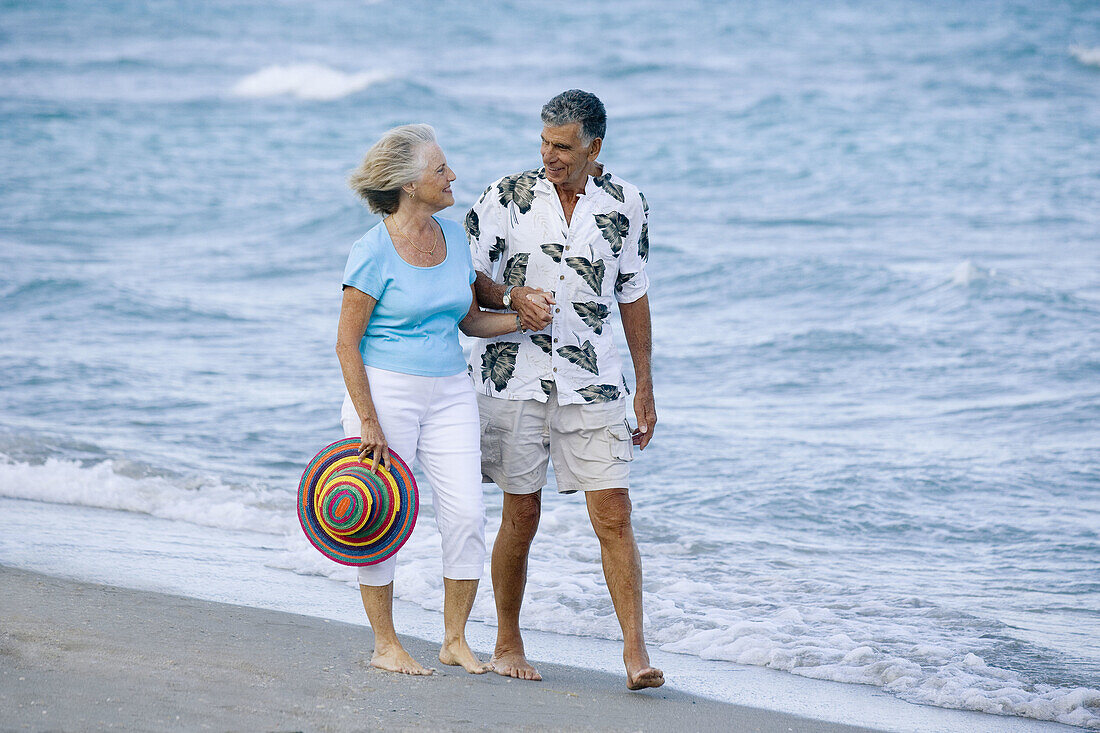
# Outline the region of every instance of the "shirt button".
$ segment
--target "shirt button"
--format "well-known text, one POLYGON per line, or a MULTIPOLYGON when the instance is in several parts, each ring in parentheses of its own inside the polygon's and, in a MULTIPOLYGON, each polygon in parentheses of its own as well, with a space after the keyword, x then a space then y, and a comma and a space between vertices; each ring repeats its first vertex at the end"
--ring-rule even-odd
POLYGON ((553 370, 555 372, 559 371, 558 370, 557 367, 554 367, 553 370))
POLYGON ((554 338, 553 341, 553 343, 558 343, 558 339, 556 338, 554 338))
POLYGON ((560 280, 564 280, 564 275, 560 275, 559 278, 560 280))
POLYGON ((555 311, 556 313, 560 313, 560 308, 555 308, 555 311))

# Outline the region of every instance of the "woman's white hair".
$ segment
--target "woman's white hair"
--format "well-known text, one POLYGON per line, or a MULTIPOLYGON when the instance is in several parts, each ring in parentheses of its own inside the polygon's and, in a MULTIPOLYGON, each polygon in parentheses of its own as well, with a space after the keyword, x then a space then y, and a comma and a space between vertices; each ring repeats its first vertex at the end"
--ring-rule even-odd
POLYGON ((350 173, 348 181, 351 188, 364 200, 373 213, 387 215, 396 212, 400 203, 403 186, 418 179, 422 173, 425 165, 425 147, 436 142, 435 130, 428 124, 411 124, 393 128, 385 133, 367 152, 362 163, 350 173))

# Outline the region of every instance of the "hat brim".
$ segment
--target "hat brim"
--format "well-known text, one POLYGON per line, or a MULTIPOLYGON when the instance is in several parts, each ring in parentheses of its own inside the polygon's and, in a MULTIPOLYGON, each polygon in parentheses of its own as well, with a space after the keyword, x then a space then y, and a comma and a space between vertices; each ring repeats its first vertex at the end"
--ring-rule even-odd
POLYGON ((397 552, 410 536, 415 525, 419 504, 418 490, 411 471, 401 458, 390 450, 391 467, 387 472, 380 463, 374 473, 394 496, 398 510, 387 531, 367 544, 351 544, 329 534, 323 530, 316 514, 315 495, 326 479, 334 473, 354 466, 369 470, 369 466, 358 461, 360 438, 354 437, 332 443, 317 454, 303 472, 298 491, 298 515, 303 530, 313 546, 330 559, 343 565, 354 566, 372 565, 383 561, 397 552))

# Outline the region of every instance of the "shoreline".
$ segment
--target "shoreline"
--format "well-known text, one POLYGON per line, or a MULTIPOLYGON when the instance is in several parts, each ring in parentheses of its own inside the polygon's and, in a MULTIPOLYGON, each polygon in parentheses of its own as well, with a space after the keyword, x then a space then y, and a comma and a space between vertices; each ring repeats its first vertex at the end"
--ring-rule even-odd
POLYGON ((435 661, 436 675, 417 679, 370 668, 370 628, 320 618, 69 580, 0 565, 0 707, 4 729, 61 730, 120 727, 130 730, 197 729, 239 730, 464 729, 579 730, 736 730, 786 733, 801 730, 843 733, 874 730, 702 698, 667 686, 642 692, 627 691, 622 676, 551 663, 537 663, 545 679, 538 683, 508 679, 495 674, 472 675, 436 662, 437 644, 402 635, 405 646, 418 661, 435 661))
MULTIPOLYGON (((341 623, 356 640, 369 653, 370 633, 353 580, 292 572, 285 569, 284 549, 267 534, 213 528, 117 510, 0 498, 0 568, 7 566, 38 577, 53 578, 65 588, 97 584, 123 594, 123 589, 226 606, 307 617, 317 624, 341 623)), ((776 670, 673 653, 650 646, 651 661, 666 672, 667 684, 656 692, 663 694, 674 689, 697 699, 786 715, 803 720, 891 731, 994 733, 1080 730, 1059 723, 909 703, 873 686, 812 679, 776 670)), ((525 637, 531 659, 545 672, 555 664, 565 670, 589 672, 606 677, 606 690, 629 696, 646 693, 627 693, 621 667, 621 642, 527 629, 525 637)), ((395 612, 401 619, 398 627, 411 649, 419 643, 417 658, 428 663, 435 659, 443 615, 406 601, 395 601, 395 612)), ((471 620, 466 633, 473 649, 486 658, 495 640, 495 626, 483 620, 471 620)), ((72 602, 69 615, 79 616, 97 605, 72 602)), ((7 598, 0 605, 0 624, 10 615, 3 612, 7 598)), ((201 628, 192 634, 205 639, 201 628)))

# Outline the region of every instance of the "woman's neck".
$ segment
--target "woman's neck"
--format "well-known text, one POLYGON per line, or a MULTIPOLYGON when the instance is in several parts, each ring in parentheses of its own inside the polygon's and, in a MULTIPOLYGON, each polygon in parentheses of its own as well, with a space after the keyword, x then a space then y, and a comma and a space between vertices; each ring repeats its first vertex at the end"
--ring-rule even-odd
POLYGON ((434 212, 422 207, 407 204, 402 206, 390 216, 400 229, 411 235, 421 234, 434 230, 433 217, 434 212))

